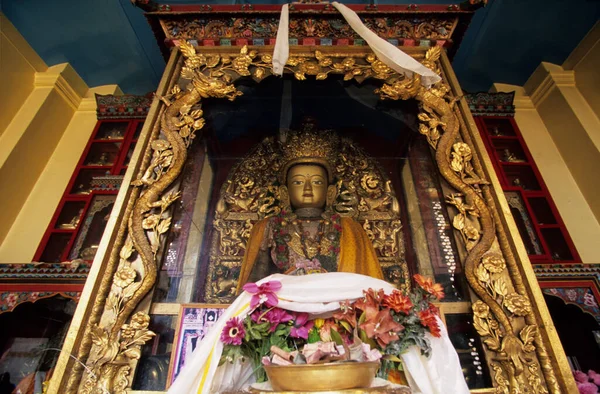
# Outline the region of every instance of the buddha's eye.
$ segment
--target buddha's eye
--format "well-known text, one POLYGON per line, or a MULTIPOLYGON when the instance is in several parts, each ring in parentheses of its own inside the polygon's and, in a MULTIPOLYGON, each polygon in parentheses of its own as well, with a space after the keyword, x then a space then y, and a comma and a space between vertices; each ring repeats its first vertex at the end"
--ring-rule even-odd
POLYGON ((298 186, 303 184, 303 181, 299 180, 294 180, 293 182, 292 180, 292 185, 298 186))
POLYGON ((319 185, 323 185, 323 181, 319 180, 315 180, 314 182, 313 180, 313 184, 321 186, 319 185))

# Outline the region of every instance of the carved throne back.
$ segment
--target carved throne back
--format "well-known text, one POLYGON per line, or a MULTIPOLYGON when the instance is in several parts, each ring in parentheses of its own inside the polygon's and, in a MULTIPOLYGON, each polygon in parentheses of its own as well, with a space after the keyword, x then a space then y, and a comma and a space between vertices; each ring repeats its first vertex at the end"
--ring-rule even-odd
MULTIPOLYGON (((232 169, 222 187, 217 205, 209 247, 209 264, 204 296, 205 302, 230 303, 235 297, 237 282, 250 231, 254 223, 267 217, 278 214, 281 210, 278 192, 278 174, 282 164, 282 157, 277 140, 273 137, 268 137, 251 149, 247 155, 232 169)), ((387 281, 395 284, 403 290, 409 282, 409 273, 406 261, 399 204, 389 178, 373 158, 369 156, 351 140, 342 138, 337 158, 333 168, 338 191, 333 206, 334 211, 343 216, 352 217, 361 224, 372 242, 387 281)))

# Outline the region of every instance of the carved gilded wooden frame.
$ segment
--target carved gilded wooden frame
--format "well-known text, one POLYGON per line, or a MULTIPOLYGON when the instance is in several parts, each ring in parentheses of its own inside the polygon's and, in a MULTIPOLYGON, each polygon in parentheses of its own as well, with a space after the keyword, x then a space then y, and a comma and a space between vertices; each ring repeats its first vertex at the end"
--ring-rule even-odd
MULTIPOLYGON (((439 47, 428 49, 411 48, 409 54, 445 77, 430 89, 422 87, 418 74, 409 79, 399 75, 379 61, 367 48, 323 48, 319 51, 303 48, 294 48, 286 67, 299 81, 308 78, 325 79, 331 74, 343 74, 345 79, 378 79, 382 85, 373 92, 383 99, 399 100, 416 99, 419 104, 420 129, 435 152, 435 160, 441 175, 455 191, 445 197, 452 209, 453 225, 462 241, 466 256, 462 262, 473 297, 474 324, 486 349, 486 357, 495 387, 477 392, 518 393, 577 392, 567 361, 559 341, 517 229, 469 110, 445 53, 439 47)), ((148 295, 156 282, 157 260, 164 236, 170 225, 169 207, 180 195, 170 188, 182 170, 190 143, 204 125, 201 99, 212 97, 233 100, 241 94, 233 83, 241 76, 250 76, 258 82, 271 74, 271 48, 261 46, 251 50, 245 47, 237 54, 234 48, 203 48, 201 53, 186 43, 182 43, 179 50, 174 50, 162 79, 123 185, 132 185, 121 190, 87 282, 48 391, 52 393, 123 393, 130 387, 141 346, 155 334, 148 330, 150 301, 148 295)))

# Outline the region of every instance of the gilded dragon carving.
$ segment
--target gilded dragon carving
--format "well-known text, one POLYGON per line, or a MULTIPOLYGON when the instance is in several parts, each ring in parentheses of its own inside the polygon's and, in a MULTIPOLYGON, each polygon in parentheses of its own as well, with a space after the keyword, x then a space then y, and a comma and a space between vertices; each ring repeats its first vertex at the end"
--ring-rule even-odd
MULTIPOLYGON (((489 361, 497 393, 559 393, 560 389, 547 356, 537 343, 538 331, 529 301, 523 290, 512 282, 503 255, 498 252, 494 219, 482 195, 486 182, 474 171, 472 148, 461 140, 459 121, 454 108, 457 97, 451 97, 450 87, 442 81, 428 90, 421 85, 419 75, 407 78, 396 73, 372 55, 326 55, 316 50, 315 56, 291 56, 285 68, 301 81, 312 75, 319 81, 331 74, 342 74, 345 80, 379 79, 383 85, 375 91, 383 99, 401 100, 416 99, 420 104, 420 130, 427 138, 435 153, 436 162, 443 177, 457 192, 447 196, 447 203, 456 208, 453 225, 463 239, 467 252, 464 268, 469 285, 479 299, 473 303, 475 327, 492 355, 489 361)), ((128 223, 128 234, 120 250, 120 261, 113 275, 112 285, 101 322, 91 328, 93 345, 79 389, 82 393, 123 393, 131 384, 131 369, 140 354, 140 346, 154 335, 148 328, 149 316, 143 312, 134 312, 156 282, 159 253, 164 235, 170 227, 169 207, 180 195, 170 188, 181 171, 187 155, 186 149, 204 124, 201 99, 212 97, 233 100, 241 94, 232 83, 239 76, 249 76, 258 81, 271 74, 271 54, 259 54, 244 47, 238 56, 205 55, 197 53, 192 45, 181 41, 180 50, 185 59, 181 74, 183 81, 190 81, 184 89, 177 84, 169 95, 161 98, 166 107, 161 119, 161 136, 150 144, 152 156, 149 166, 133 184, 141 189, 128 223)), ((363 206, 372 212, 383 206, 394 207, 398 204, 383 186, 381 193, 359 196, 354 193, 363 183, 367 189, 384 179, 363 178, 340 184, 338 209, 359 216, 363 206)), ((231 214, 255 204, 262 216, 272 213, 276 191, 267 189, 249 201, 248 190, 254 186, 249 181, 239 190, 231 189, 231 197, 221 203, 231 214)), ((235 225, 218 227, 229 239, 223 246, 239 253, 251 218, 240 217, 235 225)), ((373 217, 365 224, 383 250, 389 252, 402 247, 377 234, 377 218, 373 217)), ((439 73, 440 46, 427 51, 423 64, 439 73)), ((216 283, 217 291, 227 292, 227 283, 216 283)), ((225 272, 230 269, 224 261, 221 268, 225 272)), ((73 392, 78 388, 72 386, 66 391, 73 392)))

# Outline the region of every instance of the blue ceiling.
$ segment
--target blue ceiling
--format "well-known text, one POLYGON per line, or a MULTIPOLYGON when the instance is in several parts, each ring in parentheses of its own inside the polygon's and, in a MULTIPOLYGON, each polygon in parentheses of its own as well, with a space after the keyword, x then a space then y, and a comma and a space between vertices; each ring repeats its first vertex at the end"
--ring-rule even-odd
MULTIPOLYGON (((50 1, 28 0, 0 0, 0 8, 49 66, 69 61, 90 87, 117 83, 125 93, 142 94, 155 90, 165 66, 163 58, 142 10, 132 6, 130 0, 56 0, 50 1)), ((522 85, 542 60, 561 64, 582 38, 600 18, 600 0, 490 0, 487 6, 476 13, 453 63, 461 85, 469 92, 487 90, 494 82, 522 85)), ((411 1, 415 3, 428 4, 460 3, 456 1, 411 1)), ((203 0, 204 4, 233 4, 237 1, 203 0)), ((279 1, 251 0, 252 3, 283 3, 279 1)), ((385 0, 375 2, 381 4, 407 3, 385 0)), ((343 3, 366 3, 364 0, 350 0, 343 3)), ((179 1, 170 3, 201 3, 198 1, 179 1)))

